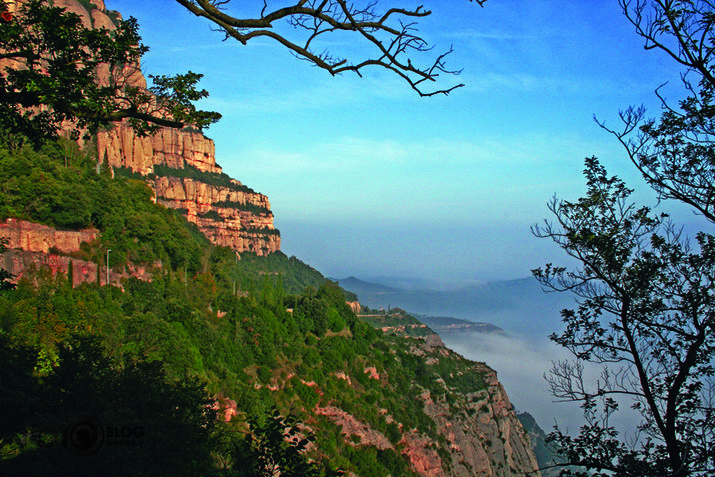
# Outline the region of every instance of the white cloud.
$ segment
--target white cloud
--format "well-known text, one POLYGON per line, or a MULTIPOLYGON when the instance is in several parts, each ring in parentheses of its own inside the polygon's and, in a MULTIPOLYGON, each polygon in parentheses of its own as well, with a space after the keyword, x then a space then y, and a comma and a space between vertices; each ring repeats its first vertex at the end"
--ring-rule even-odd
MULTIPOLYGON (((584 422, 580 407, 576 403, 559 402, 550 392, 544 374, 550 371, 554 361, 573 358, 566 350, 550 342, 542 342, 529 338, 479 333, 469 333, 461 334, 453 333, 442 337, 446 345, 469 359, 476 361, 482 361, 497 371, 499 380, 505 388, 510 400, 518 410, 524 410, 533 415, 544 431, 550 432, 556 424, 561 430, 575 433, 584 422)), ((637 416, 625 404, 612 421, 624 432, 632 432, 637 422, 637 416)), ((600 372, 599 368, 586 365, 586 383, 594 383, 600 372)))

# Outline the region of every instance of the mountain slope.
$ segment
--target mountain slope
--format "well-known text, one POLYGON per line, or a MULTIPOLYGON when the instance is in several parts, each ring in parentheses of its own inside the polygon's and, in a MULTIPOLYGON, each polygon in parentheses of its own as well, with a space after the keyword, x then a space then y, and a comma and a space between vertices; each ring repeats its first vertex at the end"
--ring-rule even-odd
MULTIPOLYGON (((356 476, 502 476, 533 473, 536 463, 529 440, 493 370, 428 340, 387 335, 358 318, 347 304, 344 290, 276 251, 278 242, 267 201, 222 173, 210 156, 187 131, 155 135, 162 148, 122 133, 120 125, 107 133, 122 144, 85 155, 60 142, 41 151, 0 149, 1 211, 6 223, 43 222, 47 248, 31 252, 20 239, 2 256, 32 254, 15 290, 0 290, 0 382, 13 384, 0 386, 0 409, 13 419, 0 421, 0 474, 71 475, 80 461, 85 476, 102 472, 167 475, 241 475, 244 445, 260 438, 260 426, 277 415, 299 420, 298 433, 316 436, 306 453, 322 472, 339 467, 356 476), (68 453, 66 425, 81 416, 97 421, 107 434, 125 430, 147 439, 99 442, 95 459, 68 453), (64 248, 55 238, 90 230, 77 247, 64 248), (76 263, 95 266, 96 280, 75 280, 76 263), (136 266, 147 272, 137 279, 136 266)), ((105 15, 101 0, 60 0, 95 25, 105 15)), ((278 445, 285 449, 285 429, 280 428, 278 445)))
MULTIPOLYGON (((329 281, 298 294, 286 292, 284 285, 303 275, 292 289, 321 275, 278 253, 267 257, 244 255, 245 264, 254 263, 250 273, 230 249, 211 245, 185 219, 151 200, 151 191, 141 182, 111 175, 105 168, 97 175, 93 158, 80 156, 65 163, 61 148, 48 147, 44 152, 0 150, 0 174, 6 187, 0 197, 0 210, 12 217, 46 221, 46 240, 54 240, 67 231, 50 231, 50 226, 94 224, 97 228, 77 250, 62 249, 63 243, 47 243, 47 248, 32 252, 22 249, 28 242, 21 241, 3 255, 31 253, 36 258, 13 290, 0 292, 0 333, 12 347, 26 346, 36 353, 33 366, 51 380, 64 368, 62 350, 83 335, 98 339, 114 373, 139 359, 160 363, 170 384, 197 378, 230 421, 224 424, 232 435, 244 435, 249 417, 266 415, 274 405, 284 416, 291 412, 317 435, 312 457, 365 477, 393 475, 509 475, 537 468, 529 441, 493 371, 484 364, 466 360, 449 349, 418 339, 384 335, 356 317, 345 301, 345 292, 329 281), (48 265, 84 261, 98 265, 96 279, 79 284, 66 268, 48 265), (151 282, 123 276, 144 262, 151 282), (123 287, 106 286, 104 264, 110 247, 110 283, 123 287), (76 208, 73 198, 90 207, 76 208)), ((21 427, 43 426, 32 418, 35 408, 19 409, 13 395, 0 395, 0 407, 13 405, 21 427)), ((26 434, 15 427, 3 435, 4 452, 17 448, 22 461, 31 460, 20 445, 26 434)), ((53 428, 46 437, 51 454, 38 454, 37 458, 54 460, 62 429, 53 428)), ((74 412, 59 403, 61 419, 71 420, 74 412)))

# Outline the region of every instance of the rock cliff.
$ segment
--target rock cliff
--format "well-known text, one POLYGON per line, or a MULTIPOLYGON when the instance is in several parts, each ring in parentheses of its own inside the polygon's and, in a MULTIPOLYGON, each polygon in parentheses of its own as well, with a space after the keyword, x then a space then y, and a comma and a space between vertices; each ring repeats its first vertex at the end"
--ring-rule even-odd
MULTIPOLYGON (((483 363, 474 362, 466 369, 459 371, 464 375, 484 377, 478 388, 466 392, 460 387, 451 386, 443 381, 441 392, 425 389, 420 396, 425 414, 434 421, 437 437, 427 435, 399 424, 402 438, 394 444, 383 434, 336 406, 316 407, 315 413, 326 417, 338 426, 346 440, 356 446, 372 446, 381 450, 390 449, 401 453, 406 457, 413 471, 423 477, 460 477, 481 476, 486 477, 524 475, 534 477, 539 476, 537 461, 533 451, 530 436, 518 419, 504 389, 498 380, 496 372, 483 363), (440 441, 447 445, 437 445, 440 441)), ((429 367, 440 367, 440 361, 464 361, 461 357, 443 345, 439 339, 425 341, 413 339, 412 353, 426 357, 429 367)), ((372 379, 388 382, 390 377, 373 369, 365 369, 372 379)), ((396 421, 383 409, 387 422, 396 421)), ((337 376, 350 382, 350 376, 337 376)))
POLYGON ((30 252, 37 252, 46 254, 55 251, 67 254, 80 250, 81 244, 85 242, 89 243, 99 238, 99 232, 95 229, 91 229, 75 231, 61 231, 51 227, 35 223, 10 218, 0 223, 0 237, 8 239, 8 249, 19 249, 30 252))
MULTIPOLYGON (((215 244, 229 247, 238 253, 247 252, 266 255, 280 250, 280 232, 274 228, 270 204, 266 196, 255 192, 224 174, 216 162, 214 142, 199 132, 186 128, 182 130, 163 128, 150 137, 138 137, 126 123, 119 123, 105 131, 100 132, 96 138, 98 157, 112 167, 141 174, 154 189, 157 201, 165 206, 179 210, 215 244)), ((114 18, 121 18, 119 12, 107 11, 103 0, 55 0, 54 4, 79 15, 87 27, 114 29, 114 18)), ((121 74, 131 86, 146 88, 147 83, 137 64, 125 66, 121 74)), ((98 70, 98 82, 108 83, 110 72, 107 68, 98 70)))
POLYGON ((99 157, 113 167, 140 173, 155 191, 157 201, 167 207, 177 209, 200 229, 214 244, 229 247, 239 253, 249 251, 261 256, 280 251, 280 233, 274 226, 270 202, 266 196, 256 192, 224 174, 216 162, 214 142, 199 133, 188 130, 161 129, 156 135, 141 138, 135 135, 130 127, 125 124, 119 124, 109 130, 98 133, 97 142, 99 157))
MULTIPOLYGON (((538 476, 538 466, 530 433, 521 424, 495 371, 482 362, 470 362, 445 346, 444 342, 432 329, 397 307, 389 313, 359 314, 360 318, 389 335, 394 335, 409 339, 411 353, 425 358, 428 365, 434 369, 449 368, 451 363, 464 363, 459 371, 444 374, 438 389, 424 389, 420 396, 424 404, 424 413, 434 421, 438 434, 448 443, 449 454, 437 452, 434 440, 411 431, 403 432, 403 439, 397 444, 419 475, 430 476, 506 476, 517 475, 538 476)), ((353 433, 359 436, 362 443, 366 438, 375 441, 374 437, 360 435, 360 427, 350 423, 350 417, 331 411, 323 413, 343 427, 343 433, 349 436, 353 433)), ((373 374, 373 379, 385 379, 381 375, 373 374)))
POLYGON ((72 287, 82 283, 99 281, 102 286, 108 283, 121 287, 122 279, 132 276, 144 280, 151 280, 151 275, 147 266, 139 266, 129 263, 124 267, 109 270, 88 259, 82 248, 88 248, 99 239, 99 232, 95 229, 90 229, 75 231, 64 231, 40 224, 10 218, 0 222, 0 237, 7 239, 7 250, 0 257, 0 266, 19 279, 28 272, 45 267, 51 271, 53 275, 60 273, 73 276, 72 287), (68 273, 71 267, 72 273, 68 273))

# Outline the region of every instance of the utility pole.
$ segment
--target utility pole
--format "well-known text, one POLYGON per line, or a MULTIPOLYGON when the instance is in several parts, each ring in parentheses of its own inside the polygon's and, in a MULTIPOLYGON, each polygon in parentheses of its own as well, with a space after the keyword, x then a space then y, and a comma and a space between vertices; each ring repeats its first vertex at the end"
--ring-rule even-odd
MULTIPOLYGON (((236 296, 236 281, 234 277, 233 282, 233 296, 236 296)), ((238 253, 235 253, 235 263, 237 266, 238 258, 238 253)), ((235 274, 235 269, 234 267, 233 273, 235 274)), ((239 287, 240 289, 240 286, 239 287)))

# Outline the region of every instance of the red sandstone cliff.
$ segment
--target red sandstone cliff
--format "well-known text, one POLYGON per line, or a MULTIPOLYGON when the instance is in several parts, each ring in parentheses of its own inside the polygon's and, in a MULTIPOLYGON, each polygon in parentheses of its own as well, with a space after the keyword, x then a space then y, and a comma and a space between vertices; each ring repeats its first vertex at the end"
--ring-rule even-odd
POLYGON ((229 247, 239 253, 248 251, 261 255, 267 255, 280 250, 280 234, 274 227, 270 202, 266 196, 252 191, 239 182, 222 174, 222 168, 216 163, 214 142, 199 133, 185 130, 162 129, 153 136, 141 138, 136 136, 130 127, 124 124, 120 124, 107 131, 99 133, 97 140, 99 157, 113 167, 122 167, 147 176, 147 182, 153 187, 158 202, 167 207, 179 210, 205 234, 214 244, 229 247), (182 169, 194 169, 206 174, 205 181, 199 177, 183 177, 182 169), (220 185, 208 182, 221 177, 220 185), (160 175, 156 173, 155 166, 162 166, 160 175))
POLYGON ((121 286, 122 279, 132 276, 144 280, 150 280, 151 276, 147 268, 129 263, 119 268, 108 270, 92 261, 83 258, 82 248, 99 239, 99 232, 95 229, 90 229, 75 231, 63 231, 44 225, 10 218, 0 222, 0 237, 7 239, 7 251, 0 255, 0 267, 5 269, 17 278, 21 278, 27 272, 40 267, 48 267, 54 275, 58 273, 67 274, 72 266, 73 287, 85 282, 94 282, 99 278, 100 285, 111 284, 121 286))
MULTIPOLYGON (((223 176, 226 186, 213 185, 206 183, 222 173, 222 169, 216 162, 214 142, 199 132, 188 129, 179 130, 163 128, 150 137, 138 137, 126 123, 120 123, 98 134, 96 142, 100 161, 106 160, 112 168, 125 168, 144 175, 154 190, 158 202, 168 207, 178 209, 206 235, 214 244, 230 247, 238 253, 249 251, 261 255, 267 255, 280 250, 280 234, 275 228, 268 198, 245 187, 239 182, 223 176), (181 169, 193 169, 208 174, 206 181, 199 177, 187 178, 181 169), (161 176, 155 177, 155 166, 163 166, 161 176)), ((88 10, 77 0, 55 0, 54 4, 79 15, 86 27, 114 29, 113 17, 120 17, 119 13, 107 11, 103 0, 88 0, 95 7, 88 10)), ((120 74, 129 85, 146 88, 147 83, 137 64, 125 66, 120 74)), ((98 70, 98 82, 108 83, 110 72, 107 68, 98 70)))

